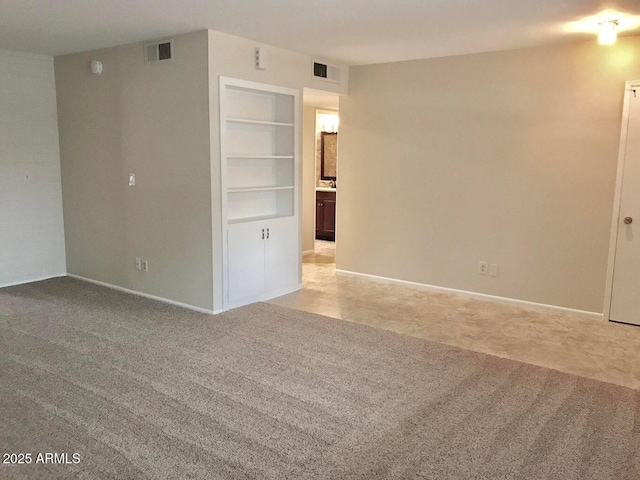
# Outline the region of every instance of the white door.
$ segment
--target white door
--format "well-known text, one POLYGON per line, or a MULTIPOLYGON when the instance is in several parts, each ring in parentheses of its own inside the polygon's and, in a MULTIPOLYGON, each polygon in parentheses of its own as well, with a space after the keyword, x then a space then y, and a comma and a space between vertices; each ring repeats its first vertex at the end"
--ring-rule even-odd
POLYGON ((295 286, 299 283, 300 261, 298 242, 298 224, 295 217, 287 217, 279 219, 274 219, 265 224, 268 230, 268 238, 265 242, 265 290, 268 292, 275 291, 287 287, 295 286))
POLYGON ((632 86, 627 92, 627 112, 628 122, 623 122, 623 132, 621 144, 622 180, 618 195, 620 204, 617 219, 615 248, 609 320, 640 325, 640 85, 632 86))
POLYGON ((233 224, 228 227, 227 247, 228 257, 228 304, 235 304, 244 299, 258 296, 263 292, 265 283, 264 270, 265 261, 264 254, 264 240, 262 236, 263 227, 259 224, 250 222, 233 224))

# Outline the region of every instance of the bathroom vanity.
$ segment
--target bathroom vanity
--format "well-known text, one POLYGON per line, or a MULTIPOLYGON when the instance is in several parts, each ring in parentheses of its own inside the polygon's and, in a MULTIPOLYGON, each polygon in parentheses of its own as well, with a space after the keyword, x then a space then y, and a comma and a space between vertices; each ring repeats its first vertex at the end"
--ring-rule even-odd
POLYGON ((335 241, 335 234, 336 192, 336 188, 326 188, 320 187, 316 189, 316 221, 315 238, 323 240, 335 241))

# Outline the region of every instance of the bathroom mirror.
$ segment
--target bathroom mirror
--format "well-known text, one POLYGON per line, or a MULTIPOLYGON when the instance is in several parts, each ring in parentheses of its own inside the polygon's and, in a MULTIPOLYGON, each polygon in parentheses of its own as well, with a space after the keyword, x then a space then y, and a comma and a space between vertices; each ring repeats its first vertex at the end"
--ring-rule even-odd
POLYGON ((337 132, 321 132, 321 180, 337 180, 337 132))

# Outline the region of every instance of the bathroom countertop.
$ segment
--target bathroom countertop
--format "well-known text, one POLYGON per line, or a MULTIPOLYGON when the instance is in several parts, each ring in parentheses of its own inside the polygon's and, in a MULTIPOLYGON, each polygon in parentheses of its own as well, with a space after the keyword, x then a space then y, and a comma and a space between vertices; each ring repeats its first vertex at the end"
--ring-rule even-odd
POLYGON ((337 189, 336 188, 326 187, 316 187, 316 191, 327 192, 336 192, 337 189))

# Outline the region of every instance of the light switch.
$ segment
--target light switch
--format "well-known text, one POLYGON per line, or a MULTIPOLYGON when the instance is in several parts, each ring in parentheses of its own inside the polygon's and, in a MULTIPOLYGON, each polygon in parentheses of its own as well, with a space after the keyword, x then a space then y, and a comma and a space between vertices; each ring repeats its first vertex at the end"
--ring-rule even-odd
POLYGON ((136 173, 130 173, 129 176, 128 185, 129 187, 133 187, 136 185, 135 174, 136 173))

